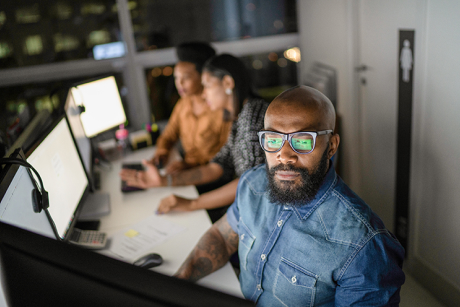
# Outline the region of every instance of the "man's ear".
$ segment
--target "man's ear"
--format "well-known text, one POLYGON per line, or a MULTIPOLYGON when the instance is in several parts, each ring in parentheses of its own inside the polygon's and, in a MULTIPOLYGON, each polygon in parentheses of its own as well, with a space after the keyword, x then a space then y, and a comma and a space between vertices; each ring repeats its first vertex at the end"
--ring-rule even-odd
POLYGON ((222 83, 225 89, 230 88, 232 90, 234 89, 235 85, 234 79, 229 75, 225 75, 222 80, 222 83))
POLYGON ((340 137, 338 134, 334 134, 330 137, 329 141, 328 158, 329 159, 331 159, 334 154, 336 153, 339 146, 340 141, 340 137))

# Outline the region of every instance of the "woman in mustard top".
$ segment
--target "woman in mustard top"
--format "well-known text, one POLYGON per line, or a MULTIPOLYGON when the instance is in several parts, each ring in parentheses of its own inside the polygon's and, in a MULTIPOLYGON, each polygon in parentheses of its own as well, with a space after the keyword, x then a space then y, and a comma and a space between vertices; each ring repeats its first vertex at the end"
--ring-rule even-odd
POLYGON ((155 144, 157 148, 152 161, 155 165, 166 165, 171 148, 180 140, 184 151, 184 160, 168 163, 165 173, 174 174, 183 170, 208 163, 225 143, 228 137, 232 123, 230 120, 224 118, 224 110, 211 110, 202 97, 203 87, 201 83, 201 73, 204 63, 215 54, 214 49, 206 43, 196 42, 180 44, 175 50, 179 60, 174 69, 174 79, 177 90, 181 98, 176 104, 165 128, 155 144))

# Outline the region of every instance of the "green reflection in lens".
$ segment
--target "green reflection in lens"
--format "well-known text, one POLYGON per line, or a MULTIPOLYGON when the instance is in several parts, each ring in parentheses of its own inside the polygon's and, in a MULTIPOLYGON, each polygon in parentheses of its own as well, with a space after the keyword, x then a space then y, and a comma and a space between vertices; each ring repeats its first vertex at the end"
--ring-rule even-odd
POLYGON ((310 139, 301 139, 293 138, 292 141, 292 143, 295 149, 298 150, 308 151, 312 150, 312 140, 310 139))
POLYGON ((277 149, 281 147, 282 143, 282 138, 278 137, 270 137, 266 139, 265 143, 267 147, 267 148, 272 149, 277 149))

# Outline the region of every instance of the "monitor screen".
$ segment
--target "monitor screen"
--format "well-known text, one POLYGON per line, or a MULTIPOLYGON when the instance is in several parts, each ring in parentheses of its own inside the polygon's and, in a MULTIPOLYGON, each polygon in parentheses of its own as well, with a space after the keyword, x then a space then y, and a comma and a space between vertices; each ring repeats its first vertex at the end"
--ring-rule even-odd
POLYGON ((78 85, 70 89, 76 104, 84 107, 85 111, 81 113, 81 120, 86 136, 90 138, 95 136, 105 131, 118 126, 126 122, 126 117, 117 85, 114 76, 107 77, 78 85))
POLYGON ((59 241, 53 240, 19 228, 0 222, 0 261, 2 286, 7 302, 10 306, 176 306, 224 307, 237 306, 255 306, 252 302, 226 294, 189 282, 181 280, 123 262, 59 241))
POLYGON ((88 192, 89 186, 89 182, 67 123, 63 116, 54 127, 30 154, 26 160, 37 170, 41 177, 45 188, 48 192, 49 196, 49 212, 56 226, 59 236, 64 239, 75 217, 77 208, 88 192))
POLYGON ((71 91, 69 90, 66 101, 65 106, 65 112, 73 135, 79 151, 86 171, 89 176, 91 174, 92 160, 92 154, 91 141, 86 135, 81 121, 80 114, 80 110, 76 103, 71 91))

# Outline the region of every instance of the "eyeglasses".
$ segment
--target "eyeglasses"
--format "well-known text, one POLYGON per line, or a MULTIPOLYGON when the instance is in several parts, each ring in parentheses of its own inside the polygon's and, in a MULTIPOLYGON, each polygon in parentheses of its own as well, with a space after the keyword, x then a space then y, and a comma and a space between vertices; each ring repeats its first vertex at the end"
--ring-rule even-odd
POLYGON ((326 135, 330 133, 333 134, 333 130, 322 130, 324 131, 310 132, 298 132, 287 134, 277 132, 267 131, 258 131, 259 140, 260 144, 264 151, 271 153, 278 152, 283 146, 285 141, 288 140, 289 143, 294 152, 301 154, 309 154, 314 150, 315 146, 316 137, 320 135, 326 135))

